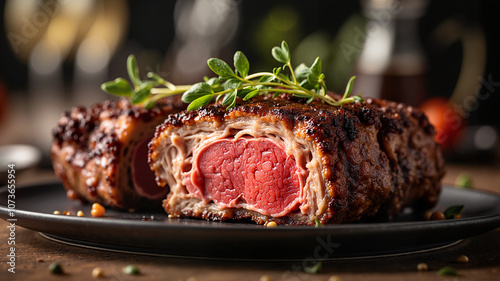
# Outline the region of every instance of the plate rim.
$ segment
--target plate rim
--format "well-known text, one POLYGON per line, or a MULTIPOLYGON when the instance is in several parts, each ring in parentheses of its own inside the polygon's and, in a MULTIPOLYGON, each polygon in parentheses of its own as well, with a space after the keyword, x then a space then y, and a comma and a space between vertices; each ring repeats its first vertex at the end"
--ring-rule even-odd
MULTIPOLYGON (((428 225, 441 225, 454 224, 479 220, 486 220, 498 217, 500 221, 500 209, 498 213, 473 217, 462 218, 455 220, 428 221, 372 222, 359 222, 340 224, 321 225, 321 227, 307 226, 295 226, 295 225, 270 228, 252 223, 226 222, 210 221, 198 219, 186 218, 174 218, 167 224, 163 221, 149 221, 129 220, 117 218, 105 218, 107 219, 88 217, 78 217, 79 221, 100 224, 122 224, 126 222, 143 225, 150 227, 154 226, 185 227, 205 229, 211 229, 213 223, 224 225, 224 229, 235 230, 243 228, 246 230, 251 229, 278 231, 311 229, 323 230, 338 229, 365 228, 370 226, 391 227, 400 227, 428 225), (208 222, 208 224, 202 223, 193 223, 196 222, 208 222)), ((75 221, 75 216, 64 216, 32 211, 17 209, 13 209, 17 218, 19 214, 24 217, 30 216, 67 221, 75 221)), ((474 193, 481 194, 492 197, 500 201, 500 193, 483 190, 471 189, 460 189, 447 184, 443 184, 441 189, 462 193, 474 193)), ((27 189, 40 188, 43 186, 54 186, 58 185, 62 187, 61 181, 46 181, 48 182, 35 183, 16 186, 16 191, 19 189, 27 189)), ((0 203, 0 217, 5 220, 9 219, 6 215, 10 211, 4 204, 0 203)), ((0 195, 7 191, 7 186, 0 186, 0 195)))
MULTIPOLYGON (((395 251, 418 247, 424 249, 440 243, 447 243, 468 238, 494 230, 500 226, 500 209, 495 208, 488 214, 454 220, 424 221, 369 222, 317 226, 280 226, 271 228, 251 223, 215 222, 197 219, 185 218, 177 218, 169 219, 162 216, 160 220, 146 221, 132 218, 120 217, 97 218, 56 215, 49 213, 16 209, 16 224, 29 229, 65 239, 70 239, 110 245, 129 246, 133 243, 138 243, 136 247, 153 249, 157 244, 161 251, 175 251, 170 255, 178 256, 178 250, 164 241, 154 242, 147 240, 159 238, 167 240, 172 238, 185 239, 185 235, 192 239, 214 239, 216 243, 221 243, 220 235, 227 232, 236 237, 229 237, 230 243, 237 243, 243 241, 250 243, 256 243, 260 241, 270 244, 278 242, 283 249, 284 242, 280 240, 303 242, 302 248, 313 247, 318 240, 339 242, 349 250, 353 243, 364 243, 368 234, 375 241, 381 243, 389 243, 390 251, 395 251), (58 223, 67 228, 73 227, 81 231, 86 227, 93 228, 83 235, 74 230, 61 231, 53 226, 58 223), (126 231, 132 231, 131 236, 133 240, 123 238, 118 234, 126 231), (107 237, 95 237, 91 235, 105 230, 107 237)), ((495 203, 500 201, 500 195, 489 191, 459 189, 449 185, 443 185, 445 192, 458 192, 458 196, 466 196, 470 193, 474 193, 491 198, 495 203)), ((51 192, 65 191, 59 181, 18 186, 28 193, 30 188, 38 188, 37 193, 43 188, 51 188, 51 192)), ((224 259, 225 257, 210 256, 210 254, 193 248, 196 255, 191 254, 179 255, 189 258, 208 255, 215 259, 224 259)), ((8 209, 1 201, 0 206, 0 218, 8 221, 8 209)), ((0 187, 0 194, 5 194, 7 187, 0 187)), ((249 259, 242 256, 232 259, 249 259)), ((370 249, 378 249, 379 246, 374 246, 370 249)), ((373 253, 367 250, 368 256, 373 253)), ((275 257, 271 260, 280 260, 275 257)))

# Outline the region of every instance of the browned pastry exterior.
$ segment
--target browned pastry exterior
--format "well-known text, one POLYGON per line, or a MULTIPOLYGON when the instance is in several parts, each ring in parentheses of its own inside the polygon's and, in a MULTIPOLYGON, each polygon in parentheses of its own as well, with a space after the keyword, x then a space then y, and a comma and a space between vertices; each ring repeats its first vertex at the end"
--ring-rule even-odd
POLYGON ((166 211, 173 216, 220 220, 251 219, 261 224, 271 220, 280 224, 297 225, 313 225, 318 220, 324 224, 352 222, 379 214, 390 217, 399 213, 404 207, 416 204, 427 208, 436 204, 441 188, 440 181, 444 174, 443 160, 440 148, 433 140, 434 130, 423 113, 412 107, 388 101, 369 99, 363 102, 347 104, 342 107, 332 107, 316 101, 306 104, 303 100, 283 95, 278 99, 263 99, 245 102, 239 101, 235 107, 227 111, 221 105, 213 105, 194 111, 186 111, 170 115, 157 129, 149 150, 150 164, 160 186, 170 186, 170 192, 163 204, 166 211), (264 153, 271 154, 273 161, 264 160, 264 153), (283 182, 279 176, 286 178, 283 182))
POLYGON ((150 172, 147 162, 147 144, 153 134, 155 127, 164 120, 167 115, 184 109, 185 105, 177 99, 169 99, 161 102, 151 109, 146 109, 140 106, 133 105, 126 99, 121 99, 117 101, 105 101, 87 108, 81 107, 73 107, 70 112, 64 113, 53 131, 54 139, 51 152, 54 170, 66 189, 69 198, 101 203, 107 206, 124 209, 151 208, 158 208, 169 188, 159 188, 154 182, 154 175, 150 172))

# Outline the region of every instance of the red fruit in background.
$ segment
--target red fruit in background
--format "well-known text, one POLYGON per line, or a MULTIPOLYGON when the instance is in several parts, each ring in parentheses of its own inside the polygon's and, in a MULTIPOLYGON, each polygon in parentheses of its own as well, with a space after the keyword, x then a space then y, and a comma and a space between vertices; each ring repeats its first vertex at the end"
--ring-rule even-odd
POLYGON ((439 97, 427 99, 419 108, 426 114, 429 121, 435 128, 436 132, 435 138, 436 142, 440 143, 444 149, 450 149, 460 131, 465 125, 465 120, 462 114, 459 113, 456 108, 449 100, 439 97))

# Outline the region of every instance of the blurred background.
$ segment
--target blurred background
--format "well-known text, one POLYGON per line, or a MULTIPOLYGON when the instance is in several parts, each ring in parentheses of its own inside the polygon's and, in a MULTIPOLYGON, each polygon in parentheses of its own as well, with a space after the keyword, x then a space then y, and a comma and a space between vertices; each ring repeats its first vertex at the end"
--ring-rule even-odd
POLYGON ((49 155, 52 129, 63 112, 77 105, 87 106, 112 97, 100 91, 100 84, 119 76, 126 77, 125 58, 132 53, 136 55, 142 74, 153 70, 175 84, 194 83, 211 74, 205 61, 212 56, 231 62, 235 50, 242 50, 250 60, 252 72, 271 69, 277 65, 270 55, 271 48, 286 39, 292 51, 292 61, 297 65, 302 62, 310 65, 317 56, 321 56, 328 89, 342 93, 350 76, 356 74, 355 91, 366 97, 379 97, 405 102, 425 110, 438 131, 436 138, 442 144, 449 162, 476 161, 483 163, 498 163, 500 118, 500 1, 444 0, 429 1, 413 0, 328 1, 324 0, 293 1, 231 0, 135 1, 115 0, 2 0, 0 6, 0 146, 23 144, 33 146, 40 152, 36 157, 42 167, 50 167, 49 155))

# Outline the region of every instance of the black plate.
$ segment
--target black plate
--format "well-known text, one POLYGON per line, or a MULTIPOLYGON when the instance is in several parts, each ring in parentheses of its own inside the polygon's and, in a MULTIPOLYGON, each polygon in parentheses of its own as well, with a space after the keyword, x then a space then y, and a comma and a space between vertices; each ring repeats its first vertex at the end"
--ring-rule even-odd
POLYGON ((217 222, 189 219, 169 219, 165 213, 132 213, 107 210, 105 217, 97 218, 90 217, 90 207, 67 199, 63 187, 57 182, 16 188, 14 217, 8 216, 12 210, 6 205, 8 192, 6 187, 0 188, 0 217, 6 220, 17 219, 16 224, 45 234, 50 237, 70 243, 105 249, 139 253, 198 258, 237 259, 302 259, 311 258, 317 260, 330 258, 362 257, 413 252, 442 247, 457 241, 493 230, 500 226, 500 195, 472 190, 465 190, 444 186, 438 206, 434 209, 443 210, 452 205, 466 205, 461 219, 438 221, 419 221, 412 215, 407 213, 402 215, 394 222, 357 223, 316 227, 308 226, 281 226, 269 228, 251 223, 217 222), (70 216, 52 214, 54 210, 70 211, 74 214, 70 216), (85 211, 86 217, 78 217, 74 215, 79 210, 85 211))

